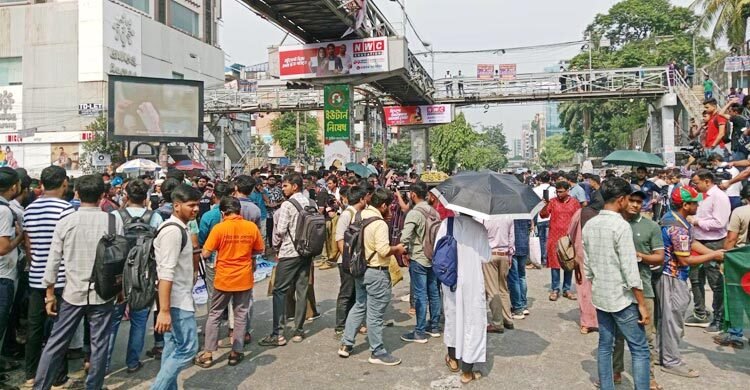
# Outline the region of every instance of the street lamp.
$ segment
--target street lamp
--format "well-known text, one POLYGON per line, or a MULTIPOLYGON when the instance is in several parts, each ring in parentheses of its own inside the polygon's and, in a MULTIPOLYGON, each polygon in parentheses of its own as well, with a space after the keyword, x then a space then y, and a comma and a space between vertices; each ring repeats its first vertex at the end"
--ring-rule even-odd
POLYGON ((431 76, 434 80, 435 76, 434 71, 435 73, 434 64, 435 64, 434 59, 434 48, 430 42, 422 41, 422 45, 427 49, 430 54, 431 58, 431 76))

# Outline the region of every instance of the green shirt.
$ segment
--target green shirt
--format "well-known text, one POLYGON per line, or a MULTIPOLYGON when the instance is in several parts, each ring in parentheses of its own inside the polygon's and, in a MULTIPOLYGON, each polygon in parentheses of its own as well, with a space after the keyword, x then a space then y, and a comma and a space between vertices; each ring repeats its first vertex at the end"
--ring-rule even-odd
POLYGON ((713 92, 713 82, 710 80, 704 80, 703 84, 704 92, 713 92))
MULTIPOLYGON (((654 250, 664 249, 664 245, 660 228, 658 224, 651 220, 640 215, 636 218, 629 221, 633 234, 633 238, 635 246, 637 252, 645 254, 651 254, 654 250)), ((654 298, 655 296, 651 281, 652 272, 649 265, 639 261, 638 265, 639 271, 643 284, 643 293, 645 298, 654 298)))
POLYGON ((426 201, 421 201, 412 208, 406 215, 403 228, 401 232, 400 242, 408 249, 410 259, 417 262, 424 267, 432 267, 431 260, 427 258, 424 252, 424 241, 427 219, 420 209, 429 214, 435 212, 426 201))

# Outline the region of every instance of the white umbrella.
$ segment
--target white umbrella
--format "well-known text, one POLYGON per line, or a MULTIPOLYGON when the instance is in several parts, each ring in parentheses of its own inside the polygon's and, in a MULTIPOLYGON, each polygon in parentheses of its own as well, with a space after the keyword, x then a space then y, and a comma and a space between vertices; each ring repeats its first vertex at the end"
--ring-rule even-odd
POLYGON ((160 167, 159 165, 154 162, 150 160, 140 158, 138 159, 134 159, 127 162, 118 167, 116 170, 117 173, 140 171, 153 171, 160 167))

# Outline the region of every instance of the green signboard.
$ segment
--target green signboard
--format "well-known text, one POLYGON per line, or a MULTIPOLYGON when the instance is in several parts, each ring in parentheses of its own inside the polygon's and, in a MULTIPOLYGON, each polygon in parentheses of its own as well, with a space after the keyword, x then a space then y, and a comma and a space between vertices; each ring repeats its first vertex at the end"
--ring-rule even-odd
POLYGON ((325 101, 324 106, 324 118, 325 140, 349 140, 351 123, 350 113, 351 101, 351 90, 349 85, 345 84, 335 84, 324 86, 324 97, 325 101))

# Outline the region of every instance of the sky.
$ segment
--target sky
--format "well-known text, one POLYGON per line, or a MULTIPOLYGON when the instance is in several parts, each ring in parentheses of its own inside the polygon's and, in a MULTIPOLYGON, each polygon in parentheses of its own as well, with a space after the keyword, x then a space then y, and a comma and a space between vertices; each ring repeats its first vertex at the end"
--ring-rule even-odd
MULTIPOLYGON (((571 1, 549 0, 517 1, 499 0, 404 0, 410 20, 422 39, 432 44, 435 50, 460 50, 519 47, 582 40, 584 30, 598 13, 604 13, 618 0, 575 0, 571 1)), ((221 46, 226 52, 226 64, 239 63, 248 65, 267 62, 267 46, 280 44, 285 34, 271 23, 261 18, 242 5, 240 0, 223 0, 223 20, 220 33, 221 46)), ((561 60, 569 59, 581 51, 580 44, 566 47, 510 53, 503 55, 435 55, 435 76, 442 77, 448 69, 454 74, 461 69, 465 75, 475 74, 477 63, 516 63, 519 73, 541 72, 561 60)), ((492 106, 485 112, 484 107, 462 108, 471 124, 490 126, 502 123, 508 140, 520 138, 522 123, 530 121, 536 112, 545 112, 545 103, 492 106)), ((375 3, 398 32, 402 30, 402 12, 398 3, 390 0, 369 0, 375 3)), ((424 51, 410 27, 407 34, 412 52, 424 51)), ((428 56, 420 56, 423 66, 430 71, 432 59, 428 56)), ((691 0, 672 0, 673 4, 685 6, 691 4, 691 0)), ((291 36, 283 43, 294 44, 295 40, 291 36)))

